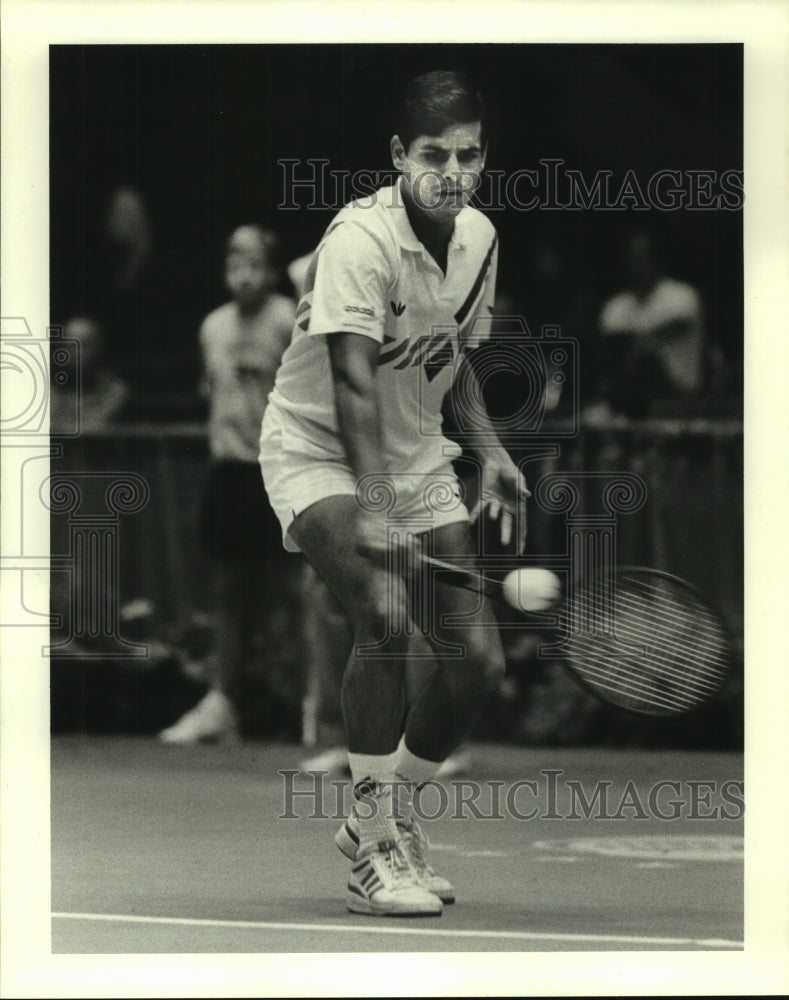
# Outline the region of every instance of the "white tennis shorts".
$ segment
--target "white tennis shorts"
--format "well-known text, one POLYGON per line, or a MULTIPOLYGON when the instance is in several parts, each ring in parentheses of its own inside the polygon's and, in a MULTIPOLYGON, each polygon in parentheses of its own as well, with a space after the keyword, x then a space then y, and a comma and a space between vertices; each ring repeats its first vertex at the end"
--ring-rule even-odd
POLYGON ((449 461, 445 459, 431 472, 389 473, 384 477, 372 477, 359 483, 347 464, 343 461, 322 456, 311 443, 284 429, 283 417, 275 407, 269 405, 263 422, 259 461, 268 498, 282 528, 283 545, 287 551, 298 552, 298 547, 287 530, 298 515, 318 501, 333 496, 343 495, 356 496, 361 508, 379 512, 395 527, 405 532, 421 533, 452 523, 470 521, 469 513, 464 501, 464 489, 449 461))

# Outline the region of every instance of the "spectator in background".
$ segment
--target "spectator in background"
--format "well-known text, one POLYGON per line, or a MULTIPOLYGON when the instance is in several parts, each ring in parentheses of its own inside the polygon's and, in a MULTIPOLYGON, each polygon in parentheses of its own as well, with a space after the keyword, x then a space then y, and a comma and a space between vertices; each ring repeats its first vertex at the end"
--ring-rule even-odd
MULTIPOLYGON (((87 316, 77 316, 65 323, 63 340, 54 337, 49 346, 53 353, 64 351, 68 356, 68 362, 54 364, 50 389, 50 436, 55 439, 61 438, 58 451, 52 455, 52 472, 67 472, 83 470, 85 461, 84 443, 74 435, 103 429, 124 416, 129 397, 128 385, 113 372, 105 359, 102 331, 97 322, 87 316), (68 341, 76 342, 76 352, 68 341)), ((90 642, 90 633, 78 640, 74 636, 76 625, 74 607, 85 587, 84 564, 80 561, 67 571, 54 567, 50 575, 50 611, 53 616, 53 661, 57 661, 66 645, 72 658, 82 652, 95 658, 96 650, 90 651, 82 644, 85 638, 90 642)), ((53 516, 50 520, 50 545, 53 553, 68 553, 71 545, 69 519, 53 516)), ((107 594, 105 589, 115 586, 113 580, 105 580, 103 598, 114 606, 118 599, 117 594, 107 594)))
POLYGON ((214 563, 217 599, 217 676, 212 679, 210 690, 194 709, 159 734, 164 743, 180 743, 231 738, 238 734, 239 684, 245 660, 250 656, 254 635, 263 613, 272 561, 281 548, 279 525, 269 506, 258 463, 260 427, 282 354, 289 343, 296 313, 292 300, 274 291, 280 276, 277 268, 278 240, 274 233, 253 224, 238 227, 227 242, 224 279, 233 299, 208 315, 201 326, 200 339, 204 370, 204 389, 210 404, 208 431, 211 460, 202 519, 202 540, 214 563))
POLYGON ((701 300, 697 291, 690 285, 666 276, 659 261, 652 238, 648 233, 638 230, 627 239, 624 249, 624 263, 628 285, 605 303, 599 321, 601 342, 600 391, 602 406, 598 404, 587 416, 602 416, 607 411, 633 418, 642 418, 654 412, 656 405, 668 401, 687 401, 699 396, 705 388, 709 372, 709 359, 701 300))
POLYGON ((151 257, 152 243, 152 226, 144 199, 136 189, 121 186, 111 194, 107 207, 105 226, 106 237, 110 248, 112 265, 110 293, 128 293, 136 287, 151 257))
MULTIPOLYGON (((121 417, 129 399, 129 386, 112 371, 105 359, 103 334, 98 324, 92 318, 80 316, 69 320, 64 327, 64 340, 77 342, 78 353, 70 357, 68 365, 60 366, 51 386, 50 397, 50 434, 56 437, 62 433, 73 433, 74 429, 90 432, 102 428, 121 417)), ((51 344, 55 349, 59 342, 55 340, 51 344)))
POLYGON ((208 281, 195 283, 197 263, 189 226, 174 213, 170 204, 159 206, 147 191, 126 183, 115 183, 92 210, 87 238, 85 269, 83 275, 85 300, 111 336, 106 345, 108 357, 130 386, 132 419, 143 421, 203 419, 204 413, 196 390, 199 366, 193 342, 193 329, 208 309, 210 298, 208 281))
POLYGON ((122 185, 111 190, 102 211, 100 229, 95 235, 95 261, 87 276, 92 286, 91 296, 114 338, 108 349, 116 363, 129 379, 136 396, 145 391, 150 379, 145 376, 149 367, 151 348, 162 339, 163 327, 159 317, 166 301, 163 295, 165 278, 161 273, 162 265, 154 259, 154 234, 150 211, 142 193, 133 187, 122 185))

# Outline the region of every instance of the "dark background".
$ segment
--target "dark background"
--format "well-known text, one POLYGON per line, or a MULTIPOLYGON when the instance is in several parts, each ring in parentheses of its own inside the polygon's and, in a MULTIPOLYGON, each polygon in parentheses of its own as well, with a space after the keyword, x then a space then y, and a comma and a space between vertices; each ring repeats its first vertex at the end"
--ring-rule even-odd
MULTIPOLYGON (((613 170, 615 186, 631 168, 643 186, 657 169, 731 171, 742 168, 742 46, 734 45, 335 45, 244 46, 54 46, 51 51, 51 320, 57 325, 75 313, 97 314, 109 324, 111 354, 169 351, 194 357, 196 331, 202 317, 225 297, 221 282, 222 243, 234 225, 257 219, 279 230, 287 260, 313 249, 333 212, 327 211, 276 212, 283 195, 279 158, 327 158, 332 170, 389 169, 390 109, 402 83, 417 72, 439 67, 469 70, 484 91, 490 126, 489 169, 537 169, 540 159, 559 158, 590 180, 599 169, 613 170), (154 223, 154 256, 134 295, 113 311, 105 306, 111 253, 101 232, 108 198, 121 184, 135 187, 145 199, 154 223)), ((500 288, 514 295, 530 323, 566 322, 569 334, 583 337, 594 323, 603 299, 621 285, 620 245, 626 230, 642 224, 657 236, 669 274, 695 284, 704 299, 712 334, 730 363, 738 364, 742 339, 742 214, 738 211, 509 211, 491 213, 501 237, 500 288), (563 263, 558 299, 578 305, 571 315, 544 315, 530 292, 531 254, 544 241, 558 249, 563 263)))
MULTIPOLYGON (((196 388, 199 376, 197 330, 204 315, 228 297, 222 286, 223 243, 233 226, 258 220, 279 232, 286 261, 313 250, 334 211, 277 211, 283 192, 280 158, 329 159, 331 170, 388 170, 393 100, 409 77, 438 67, 469 70, 484 91, 490 137, 487 167, 492 170, 538 169, 540 160, 560 159, 590 182, 598 170, 612 171, 614 192, 630 169, 645 188, 656 170, 742 170, 742 45, 486 45, 56 46, 51 49, 51 323, 59 326, 76 313, 94 316, 104 325, 109 359, 133 385, 133 403, 123 425, 74 440, 66 455, 78 470, 134 469, 152 483, 152 501, 139 516, 124 518, 120 573, 121 597, 150 599, 156 614, 139 624, 139 640, 161 639, 199 659, 191 644, 211 628, 192 614, 211 607, 208 567, 196 539, 197 510, 207 458, 196 388), (153 226, 152 253, 137 281, 120 295, 111 285, 119 266, 106 227, 109 198, 124 185, 140 193, 153 226)), ((711 337, 724 356, 730 377, 701 431, 671 420, 662 427, 589 428, 560 447, 568 468, 627 469, 648 479, 651 503, 636 517, 623 519, 620 538, 627 561, 656 565, 685 576, 720 601, 738 637, 742 634, 742 433, 720 418, 738 414, 741 404, 743 268, 741 211, 518 210, 490 212, 501 239, 499 285, 537 333, 541 323, 557 324, 581 342, 581 389, 588 382, 597 320, 603 302, 624 284, 620 249, 625 235, 638 225, 656 236, 669 275, 694 284, 703 298, 711 337), (540 249, 551 248, 560 264, 549 281, 534 263, 540 249)), ((533 743, 737 747, 742 737, 742 678, 739 674, 723 704, 713 704, 705 715, 652 726, 598 706, 557 670, 539 672, 523 650, 508 659, 510 693, 486 714, 487 736, 533 743)), ((70 661, 53 674, 53 727, 155 732, 198 698, 173 659, 163 662, 88 664, 70 661)), ((293 601, 272 597, 275 640, 262 651, 243 722, 246 733, 298 737, 301 654, 293 601)), ((536 521, 529 545, 551 547, 565 529, 536 521)))

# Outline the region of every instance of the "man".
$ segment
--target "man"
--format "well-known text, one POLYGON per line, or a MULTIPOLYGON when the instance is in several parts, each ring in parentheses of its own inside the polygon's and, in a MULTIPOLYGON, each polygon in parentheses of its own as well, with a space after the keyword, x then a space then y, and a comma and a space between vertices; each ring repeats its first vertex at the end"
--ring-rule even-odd
POLYGON ((624 248, 624 262, 628 280, 627 287, 610 298, 602 309, 599 324, 603 340, 603 377, 602 394, 613 409, 627 416, 640 418, 651 414, 655 403, 671 400, 689 400, 699 396, 705 387, 709 351, 700 296, 691 285, 666 276, 662 271, 652 238, 645 231, 636 231, 627 238, 624 248))
POLYGON ((310 266, 290 348, 285 352, 262 428, 261 465, 268 494, 281 523, 285 548, 301 550, 341 603, 353 628, 355 644, 343 677, 342 704, 356 806, 335 840, 353 860, 345 903, 350 911, 378 915, 438 915, 455 894, 452 886, 433 872, 425 857, 426 837, 413 816, 413 795, 468 733, 487 697, 503 675, 504 660, 493 612, 485 602, 433 579, 425 602, 420 579, 392 569, 391 526, 416 525, 426 548, 442 555, 474 556, 469 519, 450 460, 461 451, 441 435, 441 407, 456 375, 452 396, 463 411, 462 426, 481 433, 482 498, 501 519, 502 534, 523 533, 525 485, 519 471, 492 434, 491 424, 479 405, 464 405, 482 399, 470 365, 461 360, 465 348, 485 335, 494 299, 497 238, 491 223, 468 204, 485 162, 481 99, 469 81, 459 73, 438 71, 415 78, 406 89, 390 147, 399 181, 345 207, 330 224, 310 266), (406 713, 405 660, 413 619, 426 606, 431 616, 428 636, 439 664, 406 713))
POLYGON ((211 312, 201 324, 200 341, 204 375, 202 387, 210 402, 208 433, 211 460, 201 519, 202 544, 211 557, 216 590, 217 662, 208 693, 194 708, 159 734, 163 743, 178 744, 238 738, 238 711, 245 663, 251 658, 270 573, 272 539, 276 538, 276 526, 261 481, 257 459, 261 423, 282 355, 290 339, 295 310, 291 299, 274 291, 279 281, 278 258, 279 239, 274 232, 256 225, 241 225, 230 236, 225 247, 224 280, 231 299, 211 312))
MULTIPOLYGON (((299 763, 302 771, 323 772, 330 778, 340 778, 350 774, 347 751, 343 743, 342 711, 340 701, 341 680, 353 640, 345 614, 333 595, 309 563, 305 561, 299 610, 306 672, 302 708, 302 741, 305 747, 322 748, 299 763)), ((419 632, 414 632, 410 638, 406 668, 406 704, 410 704, 436 665, 430 646, 419 632)), ((294 288, 297 302, 302 298, 309 268, 315 252, 310 252, 288 264, 287 275, 294 288)), ((468 772, 472 765, 470 753, 461 749, 445 760, 436 774, 436 779, 449 779, 468 772)))
POLYGON ((79 357, 70 358, 65 385, 53 379, 50 389, 50 428, 53 437, 70 430, 74 423, 74 413, 79 412, 79 427, 82 432, 100 430, 122 418, 129 401, 130 393, 128 384, 116 374, 106 359, 106 346, 103 332, 98 323, 91 318, 78 316, 69 320, 65 327, 65 340, 79 343, 79 357))

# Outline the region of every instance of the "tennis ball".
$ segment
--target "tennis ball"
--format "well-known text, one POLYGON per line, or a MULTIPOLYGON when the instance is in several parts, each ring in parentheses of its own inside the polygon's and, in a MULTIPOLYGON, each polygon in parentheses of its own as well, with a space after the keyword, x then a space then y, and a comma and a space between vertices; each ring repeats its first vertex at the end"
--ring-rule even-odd
POLYGON ((550 608, 560 597, 561 585, 557 576, 548 569, 536 567, 526 567, 510 572, 502 582, 502 594, 507 603, 512 607, 525 612, 538 612, 550 608))

